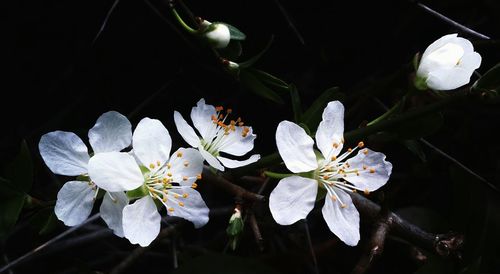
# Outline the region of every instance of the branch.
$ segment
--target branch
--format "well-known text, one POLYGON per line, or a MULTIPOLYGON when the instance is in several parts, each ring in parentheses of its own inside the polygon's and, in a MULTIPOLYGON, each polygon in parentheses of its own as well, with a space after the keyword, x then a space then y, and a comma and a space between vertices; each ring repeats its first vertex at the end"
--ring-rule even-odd
MULTIPOLYGON (((427 232, 415 225, 406 221, 393 212, 387 212, 387 216, 384 223, 388 226, 385 230, 389 231, 403 238, 416 245, 426 249, 442 257, 454 257, 461 258, 461 251, 463 247, 463 243, 464 239, 463 235, 457 233, 451 232, 444 234, 436 234, 427 232)), ((375 221, 381 210, 380 206, 366 198, 356 193, 350 193, 351 197, 356 207, 361 214, 368 219, 375 221)), ((388 233, 383 231, 384 227, 380 233, 388 233)))
POLYGON ((205 165, 203 172, 203 180, 204 180, 213 185, 226 190, 227 192, 232 194, 237 197, 240 197, 244 199, 252 202, 257 201, 262 202, 267 199, 262 195, 251 192, 231 182, 222 176, 220 175, 213 174, 211 170, 205 165))

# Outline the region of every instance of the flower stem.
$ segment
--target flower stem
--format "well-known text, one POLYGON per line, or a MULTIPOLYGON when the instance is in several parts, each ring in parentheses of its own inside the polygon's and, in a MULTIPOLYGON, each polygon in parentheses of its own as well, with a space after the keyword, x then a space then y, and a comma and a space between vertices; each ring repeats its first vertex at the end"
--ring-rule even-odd
POLYGON ((294 174, 289 174, 277 173, 268 171, 264 171, 264 174, 268 177, 277 179, 281 179, 292 176, 296 175, 294 174))
POLYGON ((398 101, 393 107, 383 114, 377 118, 368 123, 367 126, 371 126, 385 119, 394 113, 401 105, 402 100, 398 101))
POLYGON ((173 8, 171 9, 172 13, 182 27, 188 32, 193 34, 197 32, 197 31, 192 28, 185 23, 183 19, 182 19, 178 13, 175 8, 173 8))

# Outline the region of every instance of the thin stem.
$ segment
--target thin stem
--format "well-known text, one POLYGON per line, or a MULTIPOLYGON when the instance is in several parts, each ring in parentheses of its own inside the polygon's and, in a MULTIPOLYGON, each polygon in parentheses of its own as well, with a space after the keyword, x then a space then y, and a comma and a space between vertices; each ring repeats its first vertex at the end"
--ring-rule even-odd
POLYGON ((174 7, 173 9, 172 7, 171 11, 175 18, 184 29, 190 33, 194 34, 194 33, 198 32, 196 30, 187 25, 184 21, 180 16, 174 7))
POLYGON ((390 116, 401 106, 402 100, 400 100, 390 109, 383 114, 377 118, 368 123, 367 126, 371 126, 383 120, 384 120, 390 116))
POLYGON ((308 224, 307 219, 303 219, 306 236, 308 242, 308 246, 310 251, 314 267, 315 274, 319 274, 318 264, 312 243, 311 237, 308 224))
POLYGON ((268 177, 276 179, 281 179, 292 176, 296 175, 294 174, 289 174, 277 173, 268 171, 264 171, 264 174, 268 177))

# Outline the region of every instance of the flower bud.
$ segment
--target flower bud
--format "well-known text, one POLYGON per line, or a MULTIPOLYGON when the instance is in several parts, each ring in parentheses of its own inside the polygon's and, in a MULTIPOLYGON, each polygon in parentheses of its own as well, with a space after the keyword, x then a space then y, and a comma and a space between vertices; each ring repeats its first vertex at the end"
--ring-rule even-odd
POLYGON ((423 54, 418 67, 415 80, 415 86, 419 89, 423 90, 429 88, 436 90, 450 90, 458 88, 469 83, 473 72, 481 65, 481 57, 478 53, 474 51, 472 44, 469 40, 459 37, 455 34, 450 34, 442 37, 429 45, 423 54))
POLYGON ((219 49, 227 47, 230 41, 231 37, 230 30, 225 24, 221 23, 211 23, 205 19, 200 25, 201 34, 209 43, 211 45, 215 48, 219 49))

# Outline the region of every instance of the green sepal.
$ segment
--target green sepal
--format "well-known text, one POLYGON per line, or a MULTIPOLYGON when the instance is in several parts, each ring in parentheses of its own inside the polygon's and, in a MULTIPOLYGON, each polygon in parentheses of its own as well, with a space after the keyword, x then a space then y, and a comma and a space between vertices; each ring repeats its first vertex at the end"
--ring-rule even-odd
POLYGON ((143 197, 149 195, 149 192, 145 183, 139 187, 133 190, 127 191, 126 194, 129 199, 138 199, 143 197))

